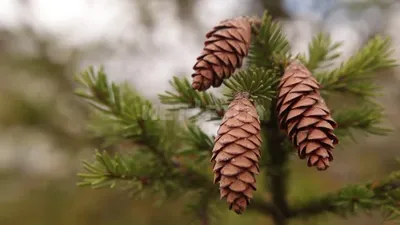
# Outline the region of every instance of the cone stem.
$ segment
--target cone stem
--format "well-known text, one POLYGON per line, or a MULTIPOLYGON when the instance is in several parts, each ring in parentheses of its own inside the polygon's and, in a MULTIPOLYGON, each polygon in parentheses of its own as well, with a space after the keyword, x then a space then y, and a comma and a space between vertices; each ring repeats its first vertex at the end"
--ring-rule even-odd
POLYGON ((282 144, 286 137, 280 132, 276 110, 276 101, 273 101, 271 105, 271 114, 269 119, 268 124, 263 124, 263 129, 265 132, 265 138, 268 142, 266 151, 268 151, 269 159, 267 164, 268 168, 267 176, 268 180, 268 185, 271 191, 273 204, 278 208, 280 212, 283 216, 275 219, 275 224, 281 225, 286 224, 286 219, 289 212, 289 208, 286 196, 287 188, 287 178, 288 174, 287 169, 288 153, 287 149, 283 148, 282 144))

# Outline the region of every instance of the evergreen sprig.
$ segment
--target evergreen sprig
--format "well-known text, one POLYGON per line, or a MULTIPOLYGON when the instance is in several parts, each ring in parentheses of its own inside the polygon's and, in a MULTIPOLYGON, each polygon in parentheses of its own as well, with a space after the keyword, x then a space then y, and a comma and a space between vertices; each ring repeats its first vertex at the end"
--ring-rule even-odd
POLYGON ((349 136, 355 140, 353 135, 353 131, 359 131, 365 134, 380 135, 387 135, 391 131, 390 129, 381 127, 383 116, 383 109, 378 105, 371 103, 359 107, 343 110, 333 114, 334 118, 338 124, 338 128, 335 130, 336 134, 345 137, 349 136))
POLYGON ((154 155, 148 154, 144 151, 135 151, 125 155, 117 154, 112 156, 105 151, 101 152, 97 150, 95 160, 92 162, 84 161, 83 164, 86 173, 78 173, 78 175, 81 179, 77 186, 90 186, 95 189, 102 188, 118 188, 127 192, 132 197, 142 198, 146 196, 157 196, 158 200, 155 204, 158 204, 168 198, 178 197, 182 191, 182 186, 180 181, 181 177, 170 171, 165 168, 159 166, 159 161, 154 155))
POLYGON ((397 219, 399 207, 398 203, 400 200, 400 172, 394 172, 386 178, 381 180, 377 180, 364 184, 347 186, 334 193, 330 193, 320 197, 315 197, 295 205, 290 213, 290 217, 308 217, 327 212, 331 212, 343 216, 357 213, 361 211, 365 212, 369 212, 372 210, 380 210, 387 221, 397 219))
POLYGON ((314 72, 316 69, 328 67, 332 65, 332 61, 336 59, 340 56, 340 52, 336 52, 341 45, 341 42, 332 43, 330 36, 326 34, 321 32, 314 37, 308 46, 308 60, 304 54, 300 56, 301 60, 310 71, 314 72))
POLYGON ((143 133, 141 128, 144 124, 155 127, 154 119, 157 115, 155 110, 150 101, 144 99, 135 92, 127 85, 117 85, 113 82, 109 82, 103 68, 101 68, 96 72, 92 66, 89 69, 74 77, 76 81, 84 87, 75 91, 76 94, 87 101, 95 110, 103 116, 102 120, 110 122, 119 125, 121 129, 117 135, 123 135, 124 138, 139 137, 143 133))
POLYGON ((181 194, 185 191, 214 190, 210 192, 210 197, 217 193, 210 179, 204 173, 204 167, 199 163, 195 164, 186 162, 194 161, 201 162, 206 154, 188 154, 190 149, 201 148, 204 152, 209 151, 212 140, 201 129, 192 123, 185 128, 179 123, 179 118, 173 117, 161 120, 151 103, 136 93, 127 85, 118 85, 107 80, 107 76, 101 67, 97 72, 91 66, 89 69, 79 74, 74 79, 84 87, 77 90, 76 94, 89 102, 97 118, 101 118, 100 121, 107 121, 107 127, 114 127, 115 129, 102 134, 107 135, 120 136, 120 140, 131 140, 128 148, 131 154, 110 156, 107 152, 97 152, 95 160, 91 163, 85 161, 83 165, 87 173, 77 174, 83 180, 77 184, 81 186, 90 186, 94 188, 119 186, 133 195, 138 194, 142 196, 150 194, 158 196, 160 201, 166 198, 181 194), (177 137, 188 136, 181 140, 177 137), (111 132, 118 131, 118 133, 111 132))
POLYGON ((256 37, 253 38, 251 47, 250 47, 248 59, 249 60, 249 64, 258 67, 262 67, 266 69, 275 69, 276 66, 281 64, 283 59, 287 59, 289 53, 290 47, 289 43, 286 38, 282 30, 280 23, 276 21, 273 21, 271 16, 266 12, 263 16, 261 21, 261 25, 255 28, 256 37))
MULTIPOLYGON (((125 187, 133 193, 144 193, 148 190, 158 193, 161 198, 190 193, 195 193, 196 199, 190 207, 204 224, 208 223, 210 207, 217 198, 218 190, 206 172, 210 168, 206 165, 213 147, 213 137, 209 137, 198 125, 196 117, 183 124, 181 118, 173 117, 161 120, 151 102, 142 97, 127 85, 119 85, 109 81, 102 67, 97 73, 92 67, 75 78, 84 87, 75 93, 90 103, 97 120, 91 123, 91 130, 99 137, 110 138, 117 142, 121 140, 129 140, 129 145, 123 148, 130 153, 124 155, 97 152, 93 163, 84 162, 85 173, 78 174, 81 179, 80 185, 96 188, 107 187, 125 187)), ((288 219, 306 217, 331 212, 342 216, 363 211, 381 210, 386 220, 400 219, 399 207, 400 197, 400 171, 378 181, 344 187, 338 191, 292 204, 287 198, 289 151, 290 147, 285 145, 285 138, 277 125, 279 120, 276 114, 276 87, 285 65, 292 58, 289 54, 289 44, 282 32, 280 25, 272 20, 269 14, 265 14, 259 27, 255 27, 255 34, 249 56, 250 65, 223 82, 229 90, 228 99, 219 98, 212 94, 193 90, 188 79, 174 77, 171 83, 174 90, 160 95, 161 102, 172 107, 170 111, 200 108, 200 114, 212 111, 220 120, 233 93, 245 91, 263 107, 259 110, 261 120, 263 144, 262 149, 263 156, 260 165, 266 168, 265 176, 271 201, 267 201, 256 195, 249 209, 271 216, 276 225, 286 225, 288 219)), ((326 72, 326 65, 339 55, 335 51, 339 44, 332 44, 328 36, 319 33, 309 46, 309 58, 300 57, 310 69, 314 69, 314 74, 321 83, 325 92, 340 92, 344 94, 355 94, 362 97, 375 95, 376 89, 372 81, 372 73, 396 65, 390 55, 389 40, 378 37, 372 40, 360 51, 337 68, 326 72)), ((333 115, 339 126, 335 133, 344 137, 353 136, 353 129, 375 135, 385 135, 389 130, 379 126, 383 116, 382 108, 368 101, 368 105, 333 113, 333 115)))
POLYGON ((99 113, 102 118, 106 118, 110 126, 119 127, 115 129, 118 133, 113 135, 118 135, 123 139, 130 139, 135 143, 141 145, 146 145, 150 152, 157 156, 162 165, 166 167, 171 167, 171 163, 168 158, 173 148, 169 149, 165 148, 164 144, 166 139, 164 129, 171 129, 171 126, 166 127, 163 121, 158 120, 158 116, 156 111, 151 102, 145 99, 136 93, 127 85, 120 86, 108 81, 103 69, 96 71, 91 67, 86 71, 74 77, 77 81, 85 87, 76 91, 77 95, 87 100, 92 107, 99 113))
MULTIPOLYGON (((87 173, 78 173, 78 176, 83 180, 77 184, 80 186, 90 186, 93 188, 102 188, 107 187, 114 188, 118 181, 125 181, 129 182, 138 189, 142 189, 143 185, 148 183, 148 177, 154 178, 154 174, 150 174, 152 173, 150 165, 144 165, 138 166, 139 163, 151 164, 151 159, 149 159, 149 154, 140 154, 140 150, 136 154, 129 156, 126 155, 122 157, 120 155, 110 156, 110 154, 105 151, 101 152, 96 150, 95 160, 92 164, 87 161, 83 161, 83 166, 87 173), (150 167, 150 171, 143 168, 150 167)), ((160 174, 158 170, 157 176, 160 174)))
POLYGON ((250 67, 245 70, 243 70, 237 73, 229 79, 224 82, 224 85, 228 87, 230 91, 227 95, 230 100, 234 98, 235 93, 242 92, 246 92, 250 94, 251 99, 264 101, 265 100, 271 100, 275 97, 276 93, 276 88, 279 81, 280 74, 279 74, 272 70, 267 70, 263 68, 257 67, 250 67))
POLYGON ((387 69, 396 66, 396 62, 391 54, 393 50, 389 47, 391 43, 389 38, 382 38, 381 36, 377 36, 372 39, 361 49, 353 56, 343 63, 337 68, 327 72, 316 73, 315 76, 320 83, 323 91, 327 92, 332 91, 352 94, 363 97, 374 96, 378 88, 371 79, 375 76, 373 73, 383 69, 387 69))
MULTIPOLYGON (((85 173, 77 174, 82 180, 78 185, 85 186, 90 186, 94 188, 111 187, 121 187, 134 195, 144 196, 149 190, 152 194, 157 193, 161 200, 169 196, 173 196, 188 190, 197 190, 215 195, 217 194, 211 180, 198 169, 198 165, 189 162, 196 162, 196 159, 203 157, 212 149, 212 139, 205 134, 198 126, 192 123, 188 123, 185 129, 172 132, 186 138, 178 139, 181 145, 172 145, 168 142, 174 141, 173 137, 167 137, 161 142, 163 134, 171 132, 161 130, 153 130, 155 136, 159 136, 159 139, 146 139, 131 147, 135 154, 129 155, 117 155, 112 157, 105 152, 97 152, 93 163, 84 162, 85 173), (169 158, 159 152, 161 146, 174 150, 169 158), (160 165, 160 158, 168 163, 171 167, 160 165)), ((396 205, 399 200, 398 190, 400 186, 400 174, 396 173, 388 178, 381 181, 362 185, 353 185, 334 193, 290 206, 287 217, 305 217, 327 212, 333 212, 343 216, 346 212, 356 212, 360 209, 381 209, 388 220, 398 218, 398 206, 396 205)), ((340 124, 364 130, 375 123, 380 117, 379 111, 370 110, 362 109, 356 109, 352 112, 340 112, 336 117, 340 124)), ((274 205, 257 198, 254 201, 254 208, 250 207, 249 210, 256 210, 271 215, 279 221, 282 215, 274 205)), ((110 87, 110 81, 97 86, 99 78, 104 81, 108 79, 100 78, 102 71, 97 74, 93 72, 92 82, 85 87, 93 93, 99 93, 101 88, 110 87)), ((79 95, 86 99, 90 99, 96 102, 106 102, 101 107, 111 109, 114 101, 102 101, 100 99, 111 99, 109 95, 95 95, 79 91, 79 95), (105 97, 98 99, 98 96, 105 97)), ((125 124, 120 113, 110 113, 110 110, 98 110, 105 116, 111 116, 117 124, 125 124)), ((134 104, 129 97, 121 99, 121 109, 113 112, 122 112, 127 102, 134 104)), ((133 92, 128 92, 119 96, 130 95, 137 95, 133 92)), ((114 84, 114 90, 120 90, 120 86, 114 84)), ((172 128, 171 124, 166 123, 165 127, 172 128)), ((203 201, 198 204, 194 209, 198 209, 203 201)), ((158 127, 163 127, 158 120, 158 127)), ((82 77, 89 73, 81 73, 82 77)), ((97 105, 92 108, 97 111, 97 105)), ((129 120, 133 117, 125 116, 129 120)), ((132 140, 137 141, 134 137, 132 140)))
POLYGON ((199 126, 192 121, 186 122, 186 128, 179 137, 181 141, 187 144, 180 150, 179 150, 178 154, 182 156, 197 156, 199 160, 204 160, 209 157, 210 157, 210 153, 213 148, 213 139, 206 134, 199 126))
POLYGON ((205 112, 214 112, 217 116, 221 117, 224 113, 224 109, 227 103, 222 99, 215 96, 214 94, 206 92, 199 92, 193 89, 188 79, 184 78, 173 77, 169 84, 174 88, 174 92, 167 91, 163 94, 158 95, 161 102, 166 105, 171 105, 176 107, 170 108, 171 110, 196 109, 194 108, 200 109, 199 115, 205 112))

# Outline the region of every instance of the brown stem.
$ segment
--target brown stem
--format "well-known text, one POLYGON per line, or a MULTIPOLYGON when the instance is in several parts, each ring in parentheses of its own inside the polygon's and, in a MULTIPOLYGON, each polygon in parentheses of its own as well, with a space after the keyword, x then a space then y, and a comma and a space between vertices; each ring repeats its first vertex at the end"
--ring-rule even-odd
POLYGON ((285 218, 283 214, 281 212, 275 205, 265 201, 258 201, 257 199, 253 199, 255 200, 251 203, 251 207, 249 207, 250 210, 254 210, 259 212, 262 214, 271 216, 272 219, 276 225, 284 225, 285 223, 285 218))
POLYGON ((272 196, 272 201, 283 216, 276 218, 275 224, 286 224, 286 219, 289 214, 289 208, 286 196, 287 188, 287 175, 288 175, 286 166, 288 159, 288 152, 283 148, 282 144, 284 140, 285 136, 281 135, 278 123, 278 118, 276 112, 276 102, 275 100, 271 103, 269 126, 264 126, 265 134, 265 138, 267 141, 267 149, 266 149, 268 157, 266 164, 268 168, 267 172, 268 179, 268 183, 272 196))
POLYGON ((143 144, 147 145, 149 149, 153 154, 157 156, 157 157, 160 161, 165 167, 165 168, 170 169, 173 167, 172 164, 172 162, 170 162, 164 153, 164 152, 159 150, 156 146, 154 142, 155 141, 150 140, 150 138, 145 125, 144 120, 140 119, 138 119, 137 122, 139 126, 142 131, 142 134, 143 144))
POLYGON ((199 213, 200 219, 202 225, 209 225, 210 223, 208 214, 206 205, 205 207, 202 207, 199 213))

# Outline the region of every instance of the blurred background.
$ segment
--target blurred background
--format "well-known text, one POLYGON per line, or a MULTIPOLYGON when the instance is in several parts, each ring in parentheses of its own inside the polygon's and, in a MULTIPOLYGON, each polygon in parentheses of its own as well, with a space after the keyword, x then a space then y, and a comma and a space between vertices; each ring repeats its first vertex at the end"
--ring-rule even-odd
MULTIPOLYGON (((334 41, 342 41, 343 60, 359 48, 374 34, 390 35, 393 39, 394 54, 400 61, 400 1, 302 0, 68 0, 0 0, 0 225, 44 225, 48 224, 69 225, 88 225, 135 224, 139 225, 176 224, 188 225, 192 218, 182 215, 183 202, 171 202, 157 209, 152 208, 153 198, 136 201, 129 199, 126 193, 113 190, 91 190, 87 188, 76 188, 76 174, 80 169, 80 160, 91 158, 93 144, 85 130, 87 115, 87 107, 72 94, 74 87, 72 76, 89 65, 99 66, 103 64, 110 78, 116 81, 127 80, 147 97, 157 103, 157 95, 162 90, 169 89, 168 80, 174 75, 189 76, 195 59, 203 47, 204 33, 221 20, 238 15, 260 15, 267 8, 274 18, 281 20, 294 53, 305 51, 310 40, 316 32, 323 31, 330 33, 334 41)), ((395 130, 387 137, 371 137, 359 136, 358 144, 345 139, 337 151, 334 165, 324 175, 304 167, 304 161, 293 160, 290 192, 291 200, 304 198, 308 195, 336 190, 343 185, 379 178, 391 171, 400 168, 394 159, 399 156, 400 138, 398 117, 400 112, 400 72, 395 69, 377 74, 377 82, 385 88, 379 100, 386 109, 387 119, 384 124, 395 130)), ((373 225, 380 224, 381 218, 374 214, 369 216, 363 215, 345 220, 329 215, 306 221, 294 221, 294 224, 348 224, 373 225)), ((239 217, 224 208, 222 212, 221 224, 269 224, 269 219, 263 216, 249 213, 239 217)), ((206 125, 207 132, 213 135, 216 131, 215 124, 206 125)))

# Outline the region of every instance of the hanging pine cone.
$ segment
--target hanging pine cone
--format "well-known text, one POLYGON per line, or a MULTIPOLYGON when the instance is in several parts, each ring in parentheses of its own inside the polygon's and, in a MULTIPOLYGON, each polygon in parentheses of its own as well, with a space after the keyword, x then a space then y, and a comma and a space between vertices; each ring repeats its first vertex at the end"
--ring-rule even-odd
POLYGON ((279 117, 280 127, 285 130, 289 138, 298 150, 298 154, 300 159, 308 158, 308 167, 315 166, 319 170, 326 170, 333 159, 332 151, 334 146, 339 141, 333 132, 337 126, 336 122, 332 119, 330 111, 326 105, 319 92, 320 85, 312 75, 310 71, 304 66, 298 62, 291 62, 280 81, 278 95, 277 110, 279 117))
POLYGON ((226 198, 230 209, 239 214, 243 213, 253 196, 253 191, 256 190, 256 182, 255 177, 259 172, 260 146, 262 142, 260 134, 260 121, 255 107, 248 97, 248 93, 239 93, 230 104, 224 116, 216 137, 211 160, 213 162, 214 184, 219 182, 221 199, 226 198))
POLYGON ((228 78, 232 75, 236 68, 240 68, 244 57, 247 56, 250 44, 251 36, 251 23, 248 21, 254 21, 244 17, 239 17, 237 18, 221 21, 219 25, 215 26, 211 31, 206 34, 206 40, 204 44, 205 46, 201 55, 197 59, 197 61, 193 68, 196 71, 192 74, 193 80, 192 87, 197 90, 202 91, 207 90, 210 86, 219 87, 222 83, 223 79, 228 78))

